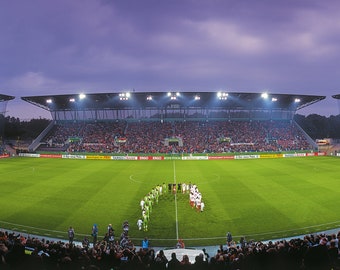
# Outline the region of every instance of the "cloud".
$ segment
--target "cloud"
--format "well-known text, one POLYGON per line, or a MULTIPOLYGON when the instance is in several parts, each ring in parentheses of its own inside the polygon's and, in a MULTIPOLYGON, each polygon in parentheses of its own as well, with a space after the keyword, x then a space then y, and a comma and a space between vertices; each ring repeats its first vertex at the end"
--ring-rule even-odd
POLYGON ((132 1, 87 0, 61 1, 38 0, 26 1, 14 0, 0 4, 0 76, 3 89, 20 96, 77 92, 81 89, 90 92, 101 92, 132 88, 143 90, 165 91, 171 88, 186 90, 198 89, 205 91, 226 88, 236 91, 257 91, 264 88, 283 93, 291 92, 313 94, 323 91, 328 94, 339 87, 340 72, 338 66, 340 58, 340 5, 337 1, 295 0, 278 1, 266 0, 260 1, 214 0, 132 1))
POLYGON ((39 91, 42 89, 51 89, 55 88, 58 84, 58 82, 52 79, 46 78, 43 74, 42 72, 28 72, 26 73, 8 80, 5 86, 8 88, 16 89, 13 91, 20 91, 28 89, 30 89, 34 91, 34 89, 39 91))

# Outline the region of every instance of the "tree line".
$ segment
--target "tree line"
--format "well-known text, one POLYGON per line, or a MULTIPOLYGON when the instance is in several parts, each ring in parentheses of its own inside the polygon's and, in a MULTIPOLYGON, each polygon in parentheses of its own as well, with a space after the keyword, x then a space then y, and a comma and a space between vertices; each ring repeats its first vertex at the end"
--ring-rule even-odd
MULTIPOLYGON (((13 140, 33 140, 47 127, 51 120, 43 118, 36 119, 32 119, 28 121, 21 120, 18 118, 7 116, 0 115, 0 135, 2 139, 13 140)), ((340 139, 340 114, 336 116, 331 116, 327 117, 316 114, 311 114, 307 116, 296 114, 294 117, 294 119, 312 139, 320 139, 327 138, 340 139)))

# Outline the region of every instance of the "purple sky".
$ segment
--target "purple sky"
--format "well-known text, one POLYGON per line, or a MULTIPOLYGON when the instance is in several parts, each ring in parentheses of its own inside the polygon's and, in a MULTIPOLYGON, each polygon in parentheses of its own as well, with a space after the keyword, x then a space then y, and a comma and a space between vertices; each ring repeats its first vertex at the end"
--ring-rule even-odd
POLYGON ((338 102, 330 96, 340 93, 340 2, 336 0, 286 0, 282 1, 264 0, 74 0, 29 0, 5 0, 0 2, 0 93, 16 96, 15 100, 8 103, 6 115, 27 119, 40 116, 45 117, 50 114, 30 104, 20 101, 21 96, 80 93, 113 92, 128 90, 145 91, 205 91, 260 92, 317 95, 326 95, 327 99, 297 112, 303 114, 316 113, 327 116, 339 114, 338 102))

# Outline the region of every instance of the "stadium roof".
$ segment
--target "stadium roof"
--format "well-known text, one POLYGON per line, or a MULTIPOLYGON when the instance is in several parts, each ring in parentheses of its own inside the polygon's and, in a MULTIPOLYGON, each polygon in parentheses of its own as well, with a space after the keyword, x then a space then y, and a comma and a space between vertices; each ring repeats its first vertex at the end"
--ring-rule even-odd
POLYGON ((7 95, 1 94, 0 94, 0 102, 3 102, 15 99, 15 98, 16 97, 7 95))
POLYGON ((274 109, 295 111, 327 98, 324 96, 307 95, 291 94, 266 94, 266 96, 262 93, 226 92, 127 92, 123 92, 106 93, 74 94, 35 96, 31 96, 21 97, 21 99, 49 111, 76 110, 113 109, 141 109, 164 108, 207 108, 230 109, 246 110, 253 109, 274 109))
POLYGON ((332 95, 332 97, 336 99, 340 99, 340 94, 336 94, 338 95, 332 95))

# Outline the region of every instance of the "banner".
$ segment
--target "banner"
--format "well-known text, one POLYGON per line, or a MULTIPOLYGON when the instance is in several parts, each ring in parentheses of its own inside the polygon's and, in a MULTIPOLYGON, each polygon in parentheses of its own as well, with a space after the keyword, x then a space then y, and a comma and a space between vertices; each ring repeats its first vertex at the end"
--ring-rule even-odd
POLYGON ((235 159, 256 159, 260 158, 260 155, 237 155, 236 154, 235 159))
POLYGON ((60 154, 40 154, 40 157, 43 158, 62 158, 62 155, 60 154))
POLYGON ((111 156, 103 156, 95 155, 91 156, 93 155, 88 155, 87 154, 86 159, 93 160, 110 160, 111 158, 111 156))
POLYGON ((229 137, 220 137, 219 139, 219 143, 224 143, 222 142, 230 143, 231 142, 231 138, 229 137))
POLYGON ((62 158, 67 159, 86 159, 86 156, 84 155, 62 155, 62 158))
POLYGON ((260 155, 260 158, 282 158, 283 156, 283 154, 263 154, 265 155, 260 155))
POLYGON ((75 136, 73 137, 69 137, 68 140, 70 143, 77 142, 81 141, 83 139, 80 137, 75 136))
POLYGON ((231 159, 235 159, 235 157, 233 156, 209 156, 208 159, 211 160, 220 160, 231 159))
POLYGON ((118 137, 120 138, 115 138, 115 142, 120 143, 126 143, 127 139, 128 138, 122 137, 118 137))
POLYGON ((138 160, 164 160, 164 157, 162 156, 138 156, 138 160))
POLYGON ((207 160, 210 158, 207 156, 184 156, 183 155, 182 160, 207 160))

